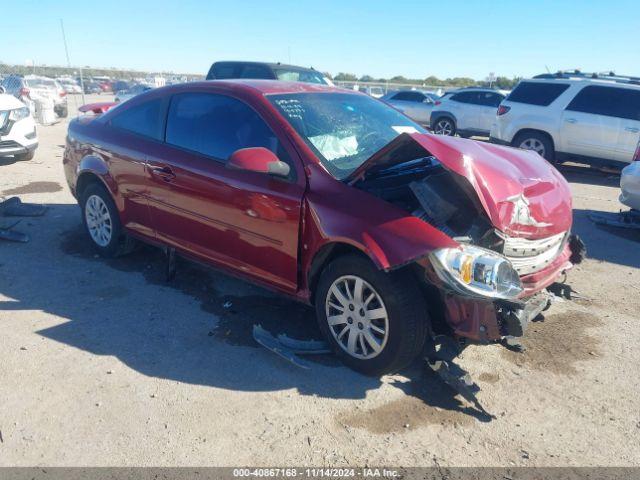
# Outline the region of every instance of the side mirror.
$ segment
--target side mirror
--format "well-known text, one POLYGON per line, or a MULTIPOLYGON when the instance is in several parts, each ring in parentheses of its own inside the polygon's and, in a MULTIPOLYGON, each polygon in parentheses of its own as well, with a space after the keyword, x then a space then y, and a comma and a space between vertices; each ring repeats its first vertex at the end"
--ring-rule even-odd
POLYGON ((279 160, 273 152, 263 147, 252 147, 237 150, 231 154, 227 163, 228 168, 269 174, 281 177, 288 177, 290 172, 289 165, 279 160))
POLYGON ((5 92, 5 88, 2 86, 0 86, 0 94, 4 94, 5 92))

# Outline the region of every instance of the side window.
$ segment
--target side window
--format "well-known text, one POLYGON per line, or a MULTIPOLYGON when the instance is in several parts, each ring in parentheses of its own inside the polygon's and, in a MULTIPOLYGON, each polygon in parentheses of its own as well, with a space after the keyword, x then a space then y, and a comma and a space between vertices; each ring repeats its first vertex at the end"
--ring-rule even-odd
POLYGON ((578 93, 567 107, 566 110, 635 120, 640 120, 640 91, 628 89, 597 86, 587 86, 578 93))
POLYGON ((156 98, 126 109, 114 116, 110 121, 111 126, 136 134, 151 138, 157 140, 162 140, 162 135, 164 120, 163 110, 164 98, 156 98))
POLYGON ((541 106, 548 106, 555 100, 565 91, 569 88, 568 84, 557 83, 531 82, 520 82, 507 98, 508 101, 541 106))
POLYGON ((500 103, 503 99, 501 95, 491 92, 478 92, 478 104, 484 106, 495 107, 497 108, 500 103))
POLYGON ((451 100, 462 103, 475 103, 474 100, 478 101, 477 100, 477 97, 474 92, 462 92, 452 95, 451 100))
POLYGON ((211 157, 225 163, 231 154, 240 148, 257 147, 265 147, 272 151, 283 161, 291 165, 291 161, 275 135, 258 114, 246 104, 233 98, 221 95, 205 93, 184 93, 173 96, 167 117, 166 136, 166 143, 211 157))
POLYGON ((261 65, 246 65, 242 68, 242 72, 239 78, 256 79, 273 79, 274 76, 269 69, 261 65))
POLYGON ((395 94, 392 98, 394 100, 407 101, 411 101, 411 92, 407 91, 403 91, 395 94))
POLYGON ((425 97, 422 93, 416 92, 410 92, 410 101, 417 103, 421 103, 424 101, 425 97))

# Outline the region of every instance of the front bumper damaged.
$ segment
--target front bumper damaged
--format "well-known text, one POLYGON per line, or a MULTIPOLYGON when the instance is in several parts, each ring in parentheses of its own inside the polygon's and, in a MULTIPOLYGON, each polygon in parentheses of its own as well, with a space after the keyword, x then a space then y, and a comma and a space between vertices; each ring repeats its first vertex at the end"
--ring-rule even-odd
POLYGON ((524 290, 520 298, 512 300, 496 300, 467 296, 447 291, 442 291, 446 321, 453 331, 455 337, 466 339, 471 342, 486 343, 498 341, 505 337, 522 337, 529 323, 548 307, 552 299, 552 295, 546 289, 576 264, 581 262, 585 255, 584 243, 576 236, 571 235, 558 256, 543 269, 522 277, 524 290))

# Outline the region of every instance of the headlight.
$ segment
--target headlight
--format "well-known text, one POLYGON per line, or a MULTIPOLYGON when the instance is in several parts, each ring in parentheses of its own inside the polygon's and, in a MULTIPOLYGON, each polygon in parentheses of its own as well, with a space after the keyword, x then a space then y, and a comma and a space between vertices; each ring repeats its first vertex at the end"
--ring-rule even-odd
POLYGON ((12 121, 16 122, 30 116, 30 111, 28 107, 23 107, 9 111, 9 119, 12 121))
POLYGON ((430 258, 438 277, 459 293, 473 294, 487 297, 509 299, 517 297, 523 289, 519 276, 508 259, 492 251, 470 245, 463 245, 459 248, 451 248, 439 249, 431 253, 430 258))

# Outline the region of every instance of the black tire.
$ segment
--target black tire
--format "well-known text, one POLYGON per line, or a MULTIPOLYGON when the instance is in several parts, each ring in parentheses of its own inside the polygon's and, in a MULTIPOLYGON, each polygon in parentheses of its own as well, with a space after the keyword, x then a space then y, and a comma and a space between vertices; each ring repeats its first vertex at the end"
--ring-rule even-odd
POLYGON ((33 159, 35 155, 35 150, 34 150, 21 154, 15 155, 15 159, 18 161, 28 161, 33 159))
POLYGON ((539 152, 541 156, 551 163, 555 163, 555 152, 553 143, 548 136, 542 133, 534 131, 526 131, 517 134, 512 141, 512 146, 519 148, 535 150, 532 148, 527 148, 524 144, 535 145, 541 145, 544 150, 543 153, 539 152))
POLYGON ((62 107, 58 109, 57 113, 59 118, 66 118, 68 115, 68 108, 66 107, 62 107))
POLYGON ((315 308, 319 327, 334 351, 348 367, 367 375, 380 375, 397 371, 409 365, 422 351, 429 322, 426 302, 413 277, 406 271, 386 273, 376 268, 369 259, 356 255, 346 255, 331 262, 322 272, 316 292, 315 308), (375 357, 367 359, 356 358, 347 352, 337 341, 330 329, 325 308, 329 291, 334 282, 344 276, 357 276, 369 284, 381 297, 388 315, 388 337, 382 349, 375 357))
POLYGON ((455 135, 457 130, 456 123, 454 119, 448 116, 439 116, 433 124, 432 128, 434 133, 439 134, 451 136, 455 135), (446 131, 448 133, 443 133, 446 131))
POLYGON ((110 194, 103 185, 96 183, 90 183, 82 192, 80 199, 81 214, 83 225, 93 247, 97 253, 106 258, 113 258, 128 253, 132 248, 132 240, 125 234, 121 224, 118 211, 110 194), (87 203, 92 196, 96 196, 100 198, 106 207, 110 218, 111 230, 111 235, 109 241, 106 245, 101 245, 95 240, 90 232, 87 220, 87 203))

